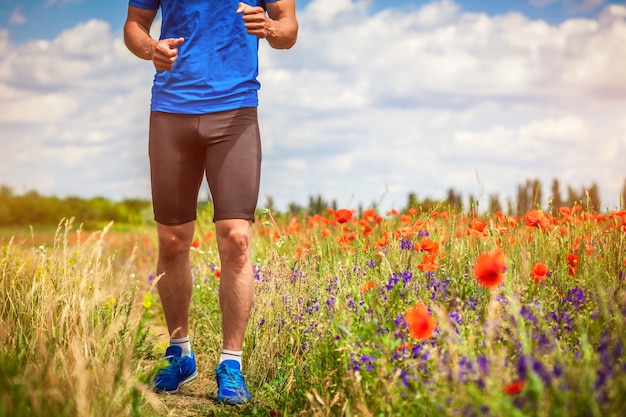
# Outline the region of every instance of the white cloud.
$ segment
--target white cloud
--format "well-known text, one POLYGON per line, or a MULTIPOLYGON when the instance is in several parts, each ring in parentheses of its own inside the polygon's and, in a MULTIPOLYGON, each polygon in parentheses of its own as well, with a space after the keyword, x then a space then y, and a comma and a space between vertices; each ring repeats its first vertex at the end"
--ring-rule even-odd
POLYGON ((456 17, 460 9, 458 5, 451 0, 442 0, 441 2, 426 4, 420 9, 416 15, 416 22, 418 26, 427 28, 441 25, 448 22, 455 17, 456 17))
MULTIPOLYGON (((271 195, 280 209, 290 202, 307 205, 310 196, 322 195, 343 205, 369 204, 382 198, 383 208, 404 206, 411 191, 421 197, 444 198, 448 188, 483 198, 492 193, 514 197, 516 186, 529 178, 540 178, 548 188, 553 177, 577 187, 597 181, 606 204, 616 206, 625 175, 619 155, 626 155, 626 42, 626 6, 608 5, 596 19, 572 19, 556 26, 515 13, 497 16, 465 12, 451 0, 436 1, 412 10, 388 9, 373 15, 367 13, 368 1, 314 0, 299 15, 301 29, 297 45, 290 51, 274 51, 262 42, 260 112, 264 159, 260 205, 271 195)), ((127 52, 120 35, 98 19, 73 27, 52 40, 11 46, 6 31, 0 31, 0 107, 0 184, 39 189, 44 193, 149 197, 146 150, 149 96, 153 67, 127 52)))
MULTIPOLYGON (((619 151, 619 125, 626 114, 618 105, 626 96, 626 57, 624 6, 609 6, 597 20, 575 19, 556 26, 515 13, 492 17, 482 14, 461 12, 453 2, 438 1, 411 12, 389 9, 373 16, 354 13, 351 20, 318 32, 312 6, 302 14, 299 44, 290 52, 263 50, 261 76, 263 83, 261 113, 264 119, 264 135, 273 155, 301 152, 309 161, 313 177, 307 190, 291 189, 285 195, 303 195, 328 192, 334 195, 364 195, 359 198, 367 203, 386 189, 403 191, 386 195, 395 204, 405 204, 405 194, 412 190, 421 195, 445 196, 445 189, 455 186, 478 195, 486 185, 477 183, 475 172, 494 166, 480 178, 494 177, 485 193, 514 193, 515 185, 539 174, 546 182, 557 176, 563 183, 600 182, 606 202, 615 202, 624 176, 615 158, 586 157, 593 152, 595 137, 604 137, 604 147, 619 151), (459 147, 454 140, 465 135, 472 137, 477 147, 459 147), (335 184, 321 186, 319 172, 342 180, 335 184), (273 115, 281 108, 288 109, 288 115, 273 115), (373 180, 366 185, 362 179, 365 175, 373 180), (423 16, 443 16, 428 21, 423 16)), ((274 176, 265 185, 272 188, 274 176)))
POLYGON ((14 9, 9 18, 9 23, 13 25, 21 25, 27 22, 27 18, 23 15, 19 7, 15 9, 14 9))
POLYGON ((113 34, 105 22, 92 20, 65 31, 52 41, 36 41, 21 45, 0 42, 0 52, 6 57, 0 63, 0 128, 3 133, 0 139, 3 151, 0 157, 0 183, 7 183, 16 187, 36 188, 43 193, 90 195, 96 194, 109 195, 115 198, 145 194, 146 173, 144 128, 135 127, 146 121, 152 70, 150 63, 141 62, 130 55, 124 46, 119 34, 113 34), (129 188, 129 179, 134 186, 129 188))
POLYGON ((370 2, 367 0, 317 0, 312 2, 307 6, 306 13, 308 13, 311 19, 311 23, 315 22, 322 25, 328 25, 332 22, 337 22, 340 18, 349 19, 356 14, 364 14, 370 2))

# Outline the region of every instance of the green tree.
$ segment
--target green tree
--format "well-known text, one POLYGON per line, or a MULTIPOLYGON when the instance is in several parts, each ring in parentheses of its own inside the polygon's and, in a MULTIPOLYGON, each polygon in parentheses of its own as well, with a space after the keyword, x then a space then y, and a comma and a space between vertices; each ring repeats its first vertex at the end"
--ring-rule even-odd
POLYGON ((458 211, 461 209, 462 205, 462 196, 461 194, 457 194, 454 189, 450 188, 447 192, 447 197, 446 201, 447 205, 449 205, 452 210, 458 211))
POLYGON ((563 202, 561 196, 559 180, 555 178, 552 183, 552 189, 551 187, 552 197, 552 203, 550 209, 551 214, 555 216, 559 209, 559 208, 563 206, 563 202))
POLYGON ((489 212, 492 213, 501 212, 502 208, 498 194, 491 194, 489 197, 489 212))

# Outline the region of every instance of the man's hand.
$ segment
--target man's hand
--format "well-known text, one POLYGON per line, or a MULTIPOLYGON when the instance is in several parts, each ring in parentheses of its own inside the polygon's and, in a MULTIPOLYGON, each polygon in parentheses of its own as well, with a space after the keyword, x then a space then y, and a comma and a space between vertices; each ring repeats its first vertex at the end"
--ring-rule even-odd
POLYGON ((260 38, 265 38, 271 35, 275 30, 274 26, 274 21, 267 16, 264 9, 258 6, 254 7, 240 1, 236 12, 242 15, 243 22, 248 34, 256 36, 260 38))
POLYGON ((154 42, 150 45, 152 59, 155 69, 159 71, 170 71, 178 57, 178 46, 184 43, 184 38, 178 38, 174 39, 170 38, 154 42))

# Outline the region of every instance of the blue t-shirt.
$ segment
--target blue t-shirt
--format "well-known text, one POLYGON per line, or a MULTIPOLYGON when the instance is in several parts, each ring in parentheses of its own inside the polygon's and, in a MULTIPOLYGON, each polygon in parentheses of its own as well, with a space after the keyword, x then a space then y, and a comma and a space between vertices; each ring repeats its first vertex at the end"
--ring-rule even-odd
MULTIPOLYGON (((202 114, 258 105, 258 92, 260 85, 257 79, 258 73, 258 37, 246 33, 241 14, 236 13, 239 0, 129 0, 129 5, 143 9, 156 10, 160 7, 162 13, 161 39, 182 37, 186 40, 178 48, 178 57, 171 71, 156 71, 152 89, 151 110, 173 113, 188 114, 202 114)), ((278 0, 244 0, 247 4, 265 7, 265 2, 274 2, 278 0)))

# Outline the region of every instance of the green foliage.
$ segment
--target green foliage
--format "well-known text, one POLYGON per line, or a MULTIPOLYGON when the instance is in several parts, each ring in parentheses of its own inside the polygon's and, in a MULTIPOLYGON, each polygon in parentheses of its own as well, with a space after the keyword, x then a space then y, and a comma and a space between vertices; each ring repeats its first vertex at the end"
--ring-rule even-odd
MULTIPOLYGON (((163 316, 153 291, 155 230, 143 235, 140 228, 110 237, 108 232, 72 239, 67 231, 58 232, 51 246, 24 248, 9 242, 0 255, 0 307, 0 415, 129 415, 431 416, 621 416, 626 406, 626 213, 597 213, 580 209, 536 223, 524 217, 412 208, 401 213, 382 216, 373 210, 355 210, 353 219, 340 224, 330 212, 295 217, 268 211, 258 214, 253 245, 254 278, 256 295, 244 346, 244 370, 255 401, 242 407, 226 407, 212 403, 214 384, 202 388, 203 405, 185 408, 187 385, 175 399, 156 397, 146 387, 158 367, 161 347, 149 333, 152 328, 163 329, 163 316), (493 288, 483 287, 474 277, 474 266, 480 255, 500 247, 507 254, 503 283, 493 288), (406 314, 418 302, 424 303, 437 325, 435 332, 420 339, 409 331, 406 314), (423 266, 430 252, 422 246, 427 238, 439 244, 429 267, 423 266), (537 262, 546 264, 550 272, 536 281, 530 274, 537 262), (76 368, 85 379, 78 381, 76 368)), ((199 212, 191 258, 194 281, 191 329, 201 373, 209 375, 221 342, 219 261, 210 204, 199 212)))
POLYGON ((15 195, 9 187, 0 186, 0 226, 41 225, 56 226, 62 219, 77 218, 86 230, 96 230, 102 228, 111 221, 123 224, 127 223, 137 225, 145 224, 151 217, 151 213, 147 213, 151 207, 150 201, 137 199, 127 199, 120 202, 113 202, 101 197, 86 199, 75 197, 60 198, 52 196, 43 196, 33 190, 22 195, 15 195))
MULTIPOLYGON (((520 217, 483 217, 487 226, 483 234, 471 233, 470 218, 452 214, 435 216, 415 210, 412 214, 387 217, 378 223, 360 218, 339 226, 331 215, 292 218, 265 212, 259 220, 254 252, 257 294, 245 344, 246 372, 258 402, 282 415, 347 416, 373 415, 496 416, 620 416, 623 409, 626 379, 625 335, 626 289, 623 278, 626 272, 624 220, 583 212, 570 219, 554 218, 549 229, 527 227, 520 217), (505 284, 493 289, 482 288, 473 277, 472 268, 478 256, 499 246, 505 250, 507 261, 505 284), (415 340, 408 334, 403 314, 418 301, 426 302, 439 326, 430 340, 415 340), (438 269, 429 273, 416 268, 426 255, 413 247, 427 236, 441 244, 438 269), (549 264, 550 276, 535 284, 529 273, 536 262, 549 264), (567 257, 572 253, 581 257, 576 272, 570 275, 567 257), (377 286, 366 292, 359 289, 368 281, 377 286), (386 244, 378 246, 385 234, 390 238, 386 244), (512 391, 515 382, 521 384, 518 392, 512 391)), ((216 293, 220 281, 212 274, 217 261, 214 241, 206 240, 193 252, 197 283, 193 302, 195 326, 214 351, 219 348, 219 312, 216 293)), ((253 415, 259 409, 248 406, 236 411, 220 410, 223 415, 253 415)), ((199 227, 204 231, 212 227, 201 218, 199 227)))
POLYGON ((115 270, 113 255, 103 257, 107 229, 83 242, 71 243, 71 222, 65 222, 58 230, 53 244, 24 249, 11 242, 1 248, 0 269, 0 325, 0 416, 101 416, 142 415, 145 408, 145 397, 142 386, 150 379, 151 366, 143 371, 140 363, 142 350, 145 343, 144 311, 137 302, 139 288, 128 268, 115 270))

